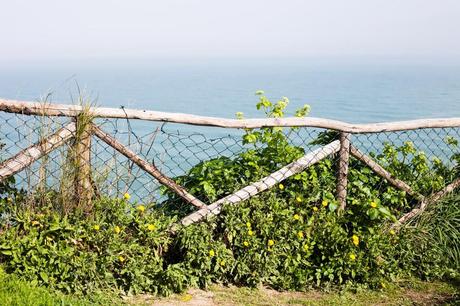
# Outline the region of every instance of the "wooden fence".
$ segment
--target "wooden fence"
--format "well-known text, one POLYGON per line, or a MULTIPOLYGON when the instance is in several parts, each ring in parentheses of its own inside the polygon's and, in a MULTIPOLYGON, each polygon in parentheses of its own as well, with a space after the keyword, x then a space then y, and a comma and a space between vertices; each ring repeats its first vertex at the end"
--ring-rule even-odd
POLYGON ((79 167, 80 174, 76 183, 78 191, 83 200, 90 201, 93 196, 93 185, 90 179, 89 153, 91 145, 91 136, 95 136, 120 153, 188 203, 194 206, 198 209, 181 220, 181 225, 188 225, 199 221, 206 217, 219 214, 223 204, 236 204, 277 185, 284 180, 300 172, 333 154, 338 155, 338 166, 336 196, 341 210, 346 209, 348 174, 350 156, 358 159, 393 186, 418 199, 418 205, 399 219, 395 225, 404 224, 425 210, 427 206, 436 201, 460 186, 460 177, 430 196, 418 195, 407 183, 395 177, 381 166, 377 161, 354 146, 352 138, 353 134, 404 131, 428 128, 445 128, 460 127, 460 118, 412 120, 399 122, 367 124, 352 124, 340 121, 316 118, 236 119, 229 119, 182 114, 127 109, 103 108, 93 108, 87 109, 74 105, 48 104, 0 99, 0 112, 39 116, 59 116, 70 117, 75 119, 57 131, 2 162, 0 166, 0 182, 21 171, 52 151, 72 140, 79 139, 73 144, 79 165, 88 165, 79 167), (339 139, 306 154, 300 158, 265 177, 213 203, 204 203, 162 172, 156 165, 145 160, 117 139, 92 122, 81 124, 79 117, 84 112, 91 118, 112 118, 133 119, 238 129, 254 129, 266 127, 314 127, 338 131, 340 135, 339 139))

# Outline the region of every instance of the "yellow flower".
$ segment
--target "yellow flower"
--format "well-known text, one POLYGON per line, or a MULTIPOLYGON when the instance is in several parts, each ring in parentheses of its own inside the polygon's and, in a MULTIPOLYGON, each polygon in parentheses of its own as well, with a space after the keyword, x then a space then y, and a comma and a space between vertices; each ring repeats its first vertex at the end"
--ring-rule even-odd
POLYGON ((296 220, 299 220, 300 218, 301 217, 297 214, 294 214, 293 218, 296 220))
POLYGON ((315 205, 312 209, 314 210, 312 211, 316 211, 314 212, 318 211, 318 209, 315 205))
POLYGON ((222 267, 225 266, 226 262, 227 261, 223 260, 220 262, 220 264, 222 267))
POLYGON ((329 203, 328 204, 328 200, 323 200, 322 202, 322 206, 327 207, 329 203))
POLYGON ((136 207, 137 211, 141 212, 141 213, 145 211, 145 206, 144 205, 140 205, 136 207))
POLYGON ((31 225, 36 226, 40 225, 39 221, 33 220, 32 222, 31 220, 31 225))
POLYGON ((243 244, 246 248, 247 247, 249 246, 249 242, 248 241, 244 241, 243 244))
POLYGON ((209 252, 209 256, 211 257, 215 256, 215 254, 214 250, 210 250, 209 252))
POLYGON ((391 235, 395 235, 396 233, 394 230, 390 230, 389 232, 391 235))
POLYGON ((387 288, 386 287, 385 283, 383 282, 380 283, 380 284, 383 289, 387 288))
POLYGON ((377 203, 374 201, 373 200, 370 204, 370 205, 372 208, 376 208, 377 207, 377 203))
POLYGON ((124 199, 126 200, 130 200, 131 196, 129 193, 125 193, 123 196, 124 199))
POLYGON ((100 230, 100 226, 98 225, 94 225, 93 228, 94 230, 99 231, 100 230))
POLYGON ((303 202, 302 201, 302 199, 299 195, 297 198, 296 196, 296 201, 299 203, 303 202))
POLYGON ((154 231, 156 228, 156 226, 152 224, 148 224, 147 229, 150 231, 154 231))
POLYGON ((278 187, 279 187, 280 190, 284 190, 284 185, 280 183, 278 187))
POLYGON ((273 246, 274 245, 274 241, 270 239, 269 241, 268 239, 268 246, 273 246))
POLYGON ((308 244, 304 244, 306 245, 303 245, 303 249, 306 251, 310 250, 309 249, 309 245, 308 244))
POLYGON ((126 259, 122 256, 119 256, 118 258, 120 262, 124 262, 125 260, 126 259))
POLYGON ((359 237, 357 235, 353 235, 352 238, 353 244, 356 246, 360 245, 359 244, 359 237))
POLYGON ((121 228, 119 226, 115 226, 114 228, 114 232, 117 234, 119 234, 121 232, 121 228))
POLYGON ((251 223, 249 222, 247 222, 246 225, 248 228, 251 228, 251 223))
POLYGON ((356 255, 352 253, 352 254, 349 255, 349 257, 353 262, 356 258, 356 255))
POLYGON ((254 234, 255 233, 251 230, 248 230, 248 234, 249 236, 253 236, 254 234))
POLYGON ((300 230, 297 234, 299 238, 299 239, 303 239, 304 237, 304 233, 301 231, 300 230))

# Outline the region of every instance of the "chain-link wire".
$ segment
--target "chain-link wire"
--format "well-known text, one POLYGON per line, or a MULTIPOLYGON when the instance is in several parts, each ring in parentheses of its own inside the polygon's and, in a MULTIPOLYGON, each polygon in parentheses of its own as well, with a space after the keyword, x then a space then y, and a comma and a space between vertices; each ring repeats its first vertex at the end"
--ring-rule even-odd
MULTIPOLYGON (((248 132, 264 140, 253 143, 244 130, 184 125, 137 120, 96 118, 92 122, 117 141, 119 145, 134 153, 140 159, 155 167, 158 173, 172 179, 188 193, 206 205, 217 202, 216 208, 218 213, 224 197, 226 202, 236 202, 236 198, 245 199, 257 193, 274 187, 279 189, 285 179, 298 180, 303 176, 303 185, 314 180, 318 186, 330 186, 344 183, 347 191, 346 202, 360 198, 355 194, 376 191, 389 198, 398 188, 387 179, 373 177, 375 170, 352 154, 346 157, 339 153, 340 148, 339 133, 316 128, 286 128, 282 129, 283 140, 275 150, 269 150, 270 137, 277 134, 264 135, 264 130, 255 130, 248 132), (339 159, 346 158, 347 169, 338 169, 339 159), (344 172, 347 180, 336 180, 340 171, 344 172), (323 175, 327 170, 334 175, 323 175), (308 167, 315 165, 315 172, 308 167), (258 163, 263 158, 265 163, 258 163)), ((99 137, 84 135, 78 120, 67 117, 54 117, 13 114, 0 112, 0 173, 7 173, 15 179, 11 184, 32 196, 37 189, 62 192, 74 188, 77 176, 77 194, 82 194, 80 188, 94 189, 89 196, 123 197, 126 193, 130 194, 132 203, 155 203, 159 205, 167 204, 178 209, 189 207, 188 213, 195 210, 179 195, 166 187, 137 163, 99 137), (51 135, 61 139, 58 143, 47 152, 43 147, 51 135), (19 171, 5 171, 13 165, 12 160, 18 157, 24 158, 15 161, 19 171), (39 143, 38 152, 30 153, 27 148, 39 143), (70 163, 74 172, 70 182, 68 176, 70 163), (23 162, 25 167, 19 167, 18 163, 23 162), (58 133, 63 130, 69 133, 58 133)), ((352 149, 346 152, 357 150, 378 164, 393 178, 407 184, 414 200, 418 195, 427 196, 440 190, 458 178, 458 167, 460 152, 457 141, 460 137, 460 128, 431 128, 406 131, 357 134, 349 135, 352 149)), ((319 203, 325 195, 302 194, 309 203, 319 203)), ((408 201, 406 211, 414 202, 408 201)))

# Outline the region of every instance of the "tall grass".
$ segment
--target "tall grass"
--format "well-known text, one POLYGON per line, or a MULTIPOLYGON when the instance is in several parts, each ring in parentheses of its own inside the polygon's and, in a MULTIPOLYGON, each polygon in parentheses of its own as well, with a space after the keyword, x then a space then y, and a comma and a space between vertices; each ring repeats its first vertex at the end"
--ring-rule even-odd
POLYGON ((450 277, 460 279, 460 191, 457 191, 429 207, 426 211, 410 224, 408 235, 409 240, 412 245, 418 261, 422 266, 426 264, 426 269, 433 271, 427 276, 450 277))

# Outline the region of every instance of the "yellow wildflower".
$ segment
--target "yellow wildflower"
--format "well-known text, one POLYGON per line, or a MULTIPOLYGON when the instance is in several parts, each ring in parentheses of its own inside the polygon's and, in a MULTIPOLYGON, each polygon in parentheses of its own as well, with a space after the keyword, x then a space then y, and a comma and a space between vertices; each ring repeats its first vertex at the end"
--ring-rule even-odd
POLYGON ((121 228, 119 226, 115 226, 114 228, 114 232, 117 234, 119 234, 121 232, 121 228))
POLYGON ((356 246, 360 245, 359 244, 359 237, 357 235, 353 235, 352 238, 353 244, 356 246))
POLYGON ((33 220, 32 222, 31 220, 31 225, 36 226, 40 225, 39 221, 33 220))
POLYGON ((278 187, 279 187, 280 190, 284 190, 284 185, 280 183, 278 187))
POLYGON ((211 257, 215 256, 215 254, 214 250, 210 250, 209 252, 209 256, 211 257))
POLYGON ((297 236, 300 238, 298 239, 303 239, 304 237, 304 233, 301 231, 300 230, 297 234, 297 236))
POLYGON ((244 241, 243 244, 246 248, 247 247, 249 246, 249 242, 248 241, 244 241))
POLYGON ((349 257, 353 262, 356 258, 356 255, 352 253, 352 254, 349 255, 349 257))
POLYGON ((390 230, 389 232, 391 235, 395 235, 396 233, 394 230, 390 230))
POLYGON ((148 226, 147 227, 149 231, 154 231, 156 228, 156 226, 152 224, 148 224, 148 226))
POLYGON ((222 267, 225 266, 226 262, 227 261, 223 260, 220 262, 220 264, 222 267))
POLYGON ((125 261, 125 258, 123 256, 119 256, 118 258, 121 263, 125 261))
POLYGON ((318 209, 315 205, 312 209, 314 210, 312 211, 316 211, 314 212, 318 211, 318 209))
POLYGON ((308 244, 304 244, 306 245, 303 245, 303 249, 306 251, 310 250, 309 249, 309 245, 308 244))
POLYGON ((323 200, 322 202, 322 206, 327 207, 329 203, 328 200, 323 200))
POLYGON ((299 203, 303 202, 302 201, 302 199, 299 195, 297 198, 296 196, 296 201, 299 203))
POLYGON ((254 234, 255 233, 251 230, 248 230, 248 234, 249 236, 253 236, 254 234))
POLYGON ((251 228, 251 223, 249 222, 247 222, 246 225, 248 228, 251 228))
POLYGON ((273 246, 274 245, 274 241, 270 239, 269 241, 268 239, 268 246, 273 246))
POLYGON ((387 288, 386 287, 385 283, 383 282, 380 283, 380 284, 383 289, 387 288))
POLYGON ((93 228, 94 230, 99 231, 100 230, 100 226, 98 225, 94 225, 93 228))
POLYGON ((130 200, 131 196, 129 193, 125 193, 123 196, 124 199, 126 200, 130 200))
POLYGON ((293 218, 296 220, 299 220, 300 218, 301 217, 297 214, 294 214, 293 218))
POLYGON ((145 206, 144 205, 140 205, 136 207, 137 211, 141 212, 141 213, 145 211, 145 206))
POLYGON ((377 203, 374 201, 373 200, 370 204, 370 205, 372 208, 376 208, 377 207, 377 203))

